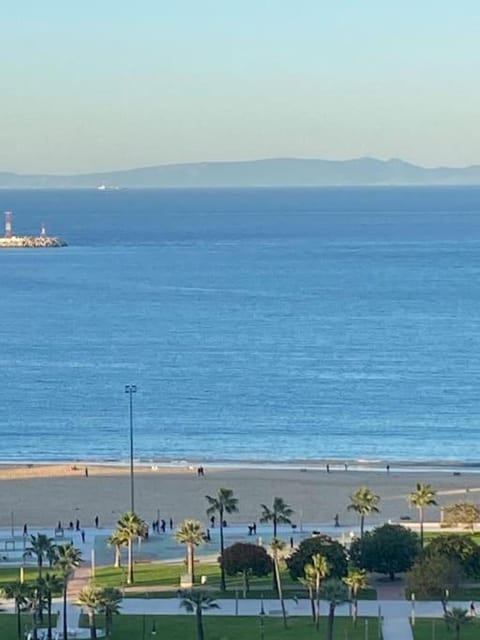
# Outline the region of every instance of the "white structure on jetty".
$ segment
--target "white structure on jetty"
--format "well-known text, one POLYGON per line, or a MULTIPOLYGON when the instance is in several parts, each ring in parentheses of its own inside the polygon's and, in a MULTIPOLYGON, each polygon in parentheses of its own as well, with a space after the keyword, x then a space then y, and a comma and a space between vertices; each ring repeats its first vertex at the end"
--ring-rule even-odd
POLYGON ((5 228, 4 237, 0 237, 0 248, 43 248, 62 247, 67 246, 67 243, 58 237, 51 237, 47 235, 45 225, 42 221, 41 231, 39 236, 17 236, 13 234, 12 216, 12 212, 6 210, 5 215, 5 228))

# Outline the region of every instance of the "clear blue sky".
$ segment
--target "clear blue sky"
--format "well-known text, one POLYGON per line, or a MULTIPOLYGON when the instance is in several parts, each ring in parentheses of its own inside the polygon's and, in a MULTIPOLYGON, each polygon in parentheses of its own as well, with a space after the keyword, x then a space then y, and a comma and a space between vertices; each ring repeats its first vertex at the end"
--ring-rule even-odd
POLYGON ((340 159, 365 155, 383 158, 398 157, 425 165, 480 163, 480 7, 475 0, 161 0, 17 0, 1 6, 0 169, 25 172, 83 172, 178 162, 288 156, 340 159))

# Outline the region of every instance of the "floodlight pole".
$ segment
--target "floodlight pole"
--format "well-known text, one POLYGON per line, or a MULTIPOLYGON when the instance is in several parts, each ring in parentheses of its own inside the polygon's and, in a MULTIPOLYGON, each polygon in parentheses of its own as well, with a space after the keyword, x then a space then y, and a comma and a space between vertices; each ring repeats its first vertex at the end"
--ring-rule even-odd
POLYGON ((133 457, 134 453, 133 442, 133 394, 137 392, 137 388, 136 385, 125 385, 125 393, 129 394, 129 423, 130 445, 130 509, 133 514, 135 512, 134 493, 134 461, 133 457))

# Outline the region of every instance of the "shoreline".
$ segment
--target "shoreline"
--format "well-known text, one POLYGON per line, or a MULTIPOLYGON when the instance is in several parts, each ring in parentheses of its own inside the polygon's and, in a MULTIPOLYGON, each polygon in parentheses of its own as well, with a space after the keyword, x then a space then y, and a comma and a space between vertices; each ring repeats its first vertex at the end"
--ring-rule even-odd
MULTIPOLYGON (((213 470, 240 470, 301 471, 326 471, 328 465, 329 472, 373 472, 386 471, 388 466, 390 472, 401 473, 417 472, 422 473, 480 473, 480 462, 472 462, 448 460, 421 460, 339 459, 329 458, 318 460, 217 460, 202 459, 180 460, 134 458, 134 467, 139 471, 177 470, 184 471, 192 470, 201 466, 213 470)), ((129 469, 131 461, 122 459, 116 460, 83 460, 0 460, 0 473, 6 469, 35 469, 60 467, 81 468, 129 469)))

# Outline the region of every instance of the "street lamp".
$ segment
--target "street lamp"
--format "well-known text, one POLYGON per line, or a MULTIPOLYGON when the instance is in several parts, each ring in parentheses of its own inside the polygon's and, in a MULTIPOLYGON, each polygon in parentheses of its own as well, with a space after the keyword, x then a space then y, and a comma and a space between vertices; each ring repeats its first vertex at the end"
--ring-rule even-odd
POLYGON ((261 602, 261 606, 259 614, 260 628, 260 640, 264 640, 264 625, 265 613, 263 599, 263 595, 262 593, 261 602))
POLYGON ((129 407, 130 429, 130 481, 131 503, 131 512, 134 513, 134 474, 133 451, 133 396, 137 391, 136 385, 125 385, 125 393, 129 394, 129 407))

